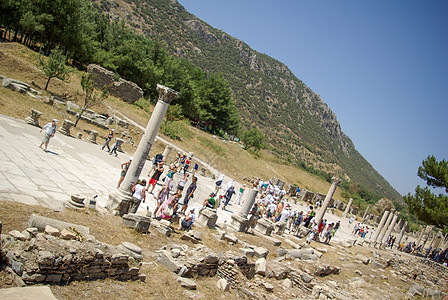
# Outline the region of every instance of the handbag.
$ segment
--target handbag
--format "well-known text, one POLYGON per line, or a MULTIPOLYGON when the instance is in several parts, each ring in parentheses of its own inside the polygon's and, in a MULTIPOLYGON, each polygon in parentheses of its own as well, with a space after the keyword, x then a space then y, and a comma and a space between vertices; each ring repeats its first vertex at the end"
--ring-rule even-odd
POLYGON ((174 213, 174 208, 172 206, 168 206, 168 205, 164 208, 163 213, 164 215, 168 216, 172 216, 174 213))

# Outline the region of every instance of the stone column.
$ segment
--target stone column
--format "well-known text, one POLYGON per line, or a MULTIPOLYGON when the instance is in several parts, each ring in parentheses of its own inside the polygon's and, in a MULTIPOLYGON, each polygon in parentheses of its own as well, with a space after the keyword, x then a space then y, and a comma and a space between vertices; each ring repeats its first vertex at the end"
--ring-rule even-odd
POLYGON ((387 231, 390 224, 394 216, 394 210, 392 210, 389 215, 384 225, 383 229, 378 238, 378 242, 381 244, 385 235, 386 231, 387 231))
POLYGON ((333 177, 332 180, 332 185, 331 185, 323 203, 322 206, 316 216, 315 223, 319 225, 323 218, 323 217, 325 214, 327 208, 331 200, 338 185, 341 181, 339 178, 335 177, 333 177))
POLYGON ((31 110, 31 115, 29 117, 25 118, 25 122, 31 125, 35 126, 39 126, 38 120, 42 113, 41 112, 34 109, 31 110))
POLYGON ((157 90, 159 93, 159 99, 155 107, 136 151, 133 156, 133 160, 129 167, 124 180, 117 192, 112 192, 109 197, 106 208, 111 211, 118 208, 120 216, 128 212, 129 207, 132 197, 131 187, 136 183, 141 173, 150 150, 154 142, 164 117, 171 101, 178 97, 178 92, 175 91, 167 87, 157 84, 157 90))
POLYGON ((250 188, 249 193, 247 198, 240 209, 241 210, 237 213, 232 215, 231 218, 231 226, 235 228, 237 231, 241 232, 245 232, 248 230, 249 226, 249 221, 247 217, 252 207, 255 202, 256 197, 259 191, 255 189, 251 189, 250 188))
POLYGON ((94 130, 92 130, 89 135, 87 139, 87 141, 88 141, 95 144, 97 143, 96 141, 97 135, 98 137, 98 132, 94 130))
POLYGON ((346 207, 343 214, 343 217, 347 217, 348 214, 350 210, 351 206, 353 202, 353 198, 350 198, 349 202, 346 207))
POLYGON ((403 236, 408 224, 408 222, 406 221, 403 226, 401 230, 400 234, 397 240, 396 247, 397 245, 397 248, 400 246, 402 238, 403 238, 403 236))
POLYGON ((172 147, 170 146, 166 146, 164 150, 162 156, 163 154, 163 159, 166 165, 167 163, 168 165, 168 161, 167 159, 172 149, 172 147))
POLYGON ((363 223, 366 219, 366 218, 368 211, 370 207, 370 204, 369 204, 365 211, 365 212, 362 219, 363 219, 363 223))
POLYGON ((421 227, 420 234, 418 240, 416 244, 417 248, 419 246, 422 238, 425 231, 425 228, 421 227))
POLYGON ((424 248, 426 243, 428 240, 433 228, 433 226, 428 226, 430 225, 426 226, 425 230, 425 234, 423 236, 423 240, 424 238, 423 243, 421 248, 422 252, 424 248))
POLYGON ((64 120, 62 127, 60 127, 59 132, 60 132, 65 135, 69 136, 71 135, 70 132, 71 127, 75 125, 72 121, 65 119, 64 120))
POLYGON ((387 229, 385 236, 387 240, 392 231, 395 225, 398 218, 399 213, 396 213, 393 217, 393 218, 388 228, 387 229))
POLYGON ((379 224, 376 231, 375 232, 373 236, 372 240, 374 243, 376 242, 381 231, 382 230, 388 216, 390 212, 388 211, 384 211, 383 215, 379 224))

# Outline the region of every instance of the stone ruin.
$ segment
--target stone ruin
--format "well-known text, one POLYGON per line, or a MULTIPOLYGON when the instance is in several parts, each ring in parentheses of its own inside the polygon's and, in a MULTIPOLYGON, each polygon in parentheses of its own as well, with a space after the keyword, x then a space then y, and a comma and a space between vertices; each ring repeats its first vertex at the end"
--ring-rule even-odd
POLYGON ((128 103, 132 104, 139 100, 139 99, 143 97, 143 90, 136 84, 132 82, 119 78, 116 81, 116 75, 115 73, 95 64, 91 64, 86 67, 88 72, 93 75, 94 86, 99 89, 106 88, 111 95, 121 99, 128 103))
POLYGON ((74 230, 63 229, 59 230, 47 224, 43 233, 36 228, 31 227, 21 232, 15 230, 6 235, 2 236, 2 248, 0 252, 0 263, 6 265, 5 270, 13 277, 16 284, 20 286, 38 284, 66 284, 72 281, 91 280, 110 278, 120 280, 137 280, 146 281, 146 275, 140 273, 136 258, 141 257, 141 249, 131 243, 124 243, 117 247, 97 241, 93 236, 85 236, 74 230))

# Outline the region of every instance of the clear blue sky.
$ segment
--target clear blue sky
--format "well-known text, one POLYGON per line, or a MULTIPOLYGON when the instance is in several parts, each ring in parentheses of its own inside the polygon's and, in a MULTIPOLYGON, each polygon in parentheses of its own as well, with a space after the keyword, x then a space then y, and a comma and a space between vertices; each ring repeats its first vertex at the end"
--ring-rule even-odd
POLYGON ((448 1, 440 0, 388 0, 369 1, 351 0, 306 1, 302 0, 225 0, 178 0, 188 11, 212 26, 242 40, 255 50, 268 55, 286 64, 299 79, 320 95, 337 116, 343 130, 353 141, 357 149, 373 166, 400 194, 413 193, 416 186, 425 184, 416 174, 421 162, 429 155, 435 155, 438 160, 448 159, 448 1))

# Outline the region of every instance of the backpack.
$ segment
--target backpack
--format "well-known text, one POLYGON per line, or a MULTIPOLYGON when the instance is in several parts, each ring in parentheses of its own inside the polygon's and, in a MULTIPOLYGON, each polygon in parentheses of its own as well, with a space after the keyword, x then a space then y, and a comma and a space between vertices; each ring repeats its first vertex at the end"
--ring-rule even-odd
POLYGON ((220 180, 216 181, 216 186, 220 186, 222 184, 223 180, 220 180))

